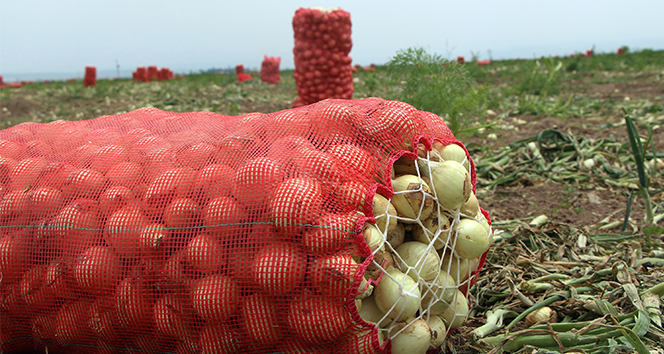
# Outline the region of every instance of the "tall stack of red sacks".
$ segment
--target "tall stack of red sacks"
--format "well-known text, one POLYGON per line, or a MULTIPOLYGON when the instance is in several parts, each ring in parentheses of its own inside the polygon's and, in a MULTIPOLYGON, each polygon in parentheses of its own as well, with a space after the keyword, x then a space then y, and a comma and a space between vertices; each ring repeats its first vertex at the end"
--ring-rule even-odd
POLYGON ((83 85, 84 83, 84 87, 95 86, 96 86, 96 67, 92 66, 86 66, 85 69, 85 73, 84 80, 83 85))
POLYGON ((147 72, 146 67, 142 66, 141 67, 137 67, 137 68, 133 73, 133 81, 136 82, 146 82, 147 80, 147 72))
POLYGON ((157 66, 148 66, 147 73, 147 81, 154 81, 158 79, 158 71, 157 66))
POLYGON ((295 64, 294 78, 297 86, 298 96, 293 104, 294 107, 313 103, 328 98, 351 99, 353 93, 352 60, 349 54, 352 47, 350 13, 340 9, 325 10, 309 8, 302 8, 297 10, 292 21, 294 32, 295 46, 293 51, 295 64))
POLYGON ((173 73, 169 68, 165 67, 164 67, 160 69, 159 68, 157 79, 158 77, 158 81, 162 81, 172 79, 173 77, 173 73))
POLYGON ((173 71, 166 67, 159 69, 155 66, 149 66, 146 70, 146 67, 142 66, 136 69, 132 74, 133 80, 135 82, 148 82, 156 80, 160 81, 167 80, 174 78, 173 71))
POLYGON ((281 57, 270 57, 266 55, 263 62, 262 62, 260 74, 261 81, 270 84, 275 85, 280 82, 280 71, 279 69, 281 57))

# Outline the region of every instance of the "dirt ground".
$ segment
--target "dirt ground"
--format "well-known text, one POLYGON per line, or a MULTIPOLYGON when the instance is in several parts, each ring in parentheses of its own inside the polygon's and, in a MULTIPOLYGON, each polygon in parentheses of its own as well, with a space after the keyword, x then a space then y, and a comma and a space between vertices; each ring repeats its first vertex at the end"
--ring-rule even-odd
MULTIPOLYGON (((501 185, 494 189, 478 190, 478 198, 494 220, 531 219, 540 215, 545 215, 553 222, 571 224, 580 227, 593 227, 603 220, 604 224, 623 220, 629 196, 629 189, 607 185, 579 186, 559 184, 536 180, 520 180, 508 185, 501 185)), ((552 116, 539 117, 527 116, 508 117, 515 129, 502 129, 468 137, 463 139, 466 144, 472 143, 488 145, 494 150, 516 141, 533 137, 547 129, 555 129, 564 133, 570 132, 576 136, 592 139, 612 139, 618 142, 628 143, 628 135, 624 123, 624 115, 617 111, 612 114, 563 118, 552 116), (495 139, 486 138, 490 133, 497 134, 495 139)), ((654 81, 652 76, 637 75, 627 82, 591 84, 587 82, 572 81, 568 84, 571 92, 575 94, 582 94, 602 100, 641 101, 664 104, 664 86, 660 80, 654 81)), ((643 202, 640 196, 635 193, 630 217, 638 223, 643 220, 644 214, 643 202)), ((653 141, 656 152, 664 151, 664 129, 655 124, 653 131, 653 141)), ((662 195, 660 185, 660 192, 652 196, 655 203, 661 203, 662 195)), ((620 231, 620 225, 609 230, 620 231)), ((640 129, 642 136, 646 133, 645 129, 640 129)))

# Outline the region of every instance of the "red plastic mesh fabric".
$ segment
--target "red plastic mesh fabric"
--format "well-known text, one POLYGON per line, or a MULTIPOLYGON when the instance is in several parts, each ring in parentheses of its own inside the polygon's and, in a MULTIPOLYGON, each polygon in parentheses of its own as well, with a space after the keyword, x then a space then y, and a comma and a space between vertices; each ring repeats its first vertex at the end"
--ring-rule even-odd
POLYGON ((158 80, 161 81, 168 80, 173 78, 173 72, 167 67, 162 67, 158 72, 158 80))
POLYGON ((279 68, 281 59, 280 57, 273 57, 265 56, 261 66, 260 75, 261 81, 270 84, 274 85, 279 84, 281 75, 279 68))
POLYGON ((0 88, 5 88, 5 83, 4 83, 2 75, 0 75, 0 88))
POLYGON ((96 67, 92 66, 87 66, 85 67, 85 71, 84 82, 83 80, 84 87, 92 86, 96 86, 96 67))
POLYGON ((433 142, 459 143, 439 117, 400 102, 370 98, 362 100, 327 100, 304 107, 267 114, 253 113, 240 116, 225 116, 209 112, 173 113, 150 108, 83 121, 57 121, 45 124, 26 122, 0 132, 0 345, 6 353, 29 352, 72 353, 128 352, 229 353, 302 352, 313 353, 384 353, 373 325, 360 318, 355 301, 363 276, 374 257, 361 232, 365 222, 374 222, 371 199, 376 189, 390 196, 391 165, 401 154, 417 154, 418 142, 430 147, 433 142))
POLYGON ((141 67, 137 67, 137 68, 133 73, 133 81, 136 82, 147 82, 148 80, 146 67, 142 66, 141 67))
POLYGON ((237 80, 238 82, 242 82, 250 80, 253 80, 253 77, 249 74, 243 73, 241 73, 237 75, 237 80))
POLYGON ((147 81, 154 81, 158 79, 158 70, 157 66, 148 66, 147 71, 147 81))
POLYGON ((237 64, 235 68, 236 75, 243 74, 245 73, 245 70, 243 65, 241 64, 237 64))
POLYGON ((352 46, 350 13, 340 9, 331 10, 311 9, 302 8, 297 10, 293 18, 293 23, 295 46, 293 51, 295 64, 294 78, 296 82, 299 99, 294 103, 293 107, 313 103, 328 98, 351 99, 353 92, 353 82, 351 64, 352 60, 349 55, 352 46))

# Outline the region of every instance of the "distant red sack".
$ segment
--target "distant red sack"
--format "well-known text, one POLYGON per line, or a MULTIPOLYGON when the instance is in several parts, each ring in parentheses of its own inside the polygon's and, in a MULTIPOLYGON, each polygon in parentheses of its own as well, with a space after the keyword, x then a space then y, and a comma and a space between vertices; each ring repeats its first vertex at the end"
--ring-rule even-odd
POLYGON ((153 81, 158 79, 158 70, 156 66, 148 66, 147 71, 147 81, 153 81))
POLYGON ((274 85, 279 84, 280 80, 280 71, 279 69, 281 57, 269 57, 266 55, 262 63, 260 73, 261 81, 270 84, 274 85))
POLYGON ((4 82, 3 79, 2 75, 0 75, 0 88, 4 88, 6 87, 4 82))
POLYGON ((350 14, 342 9, 326 10, 311 8, 299 8, 293 18, 293 23, 295 46, 293 51, 295 64, 294 76, 300 101, 306 105, 328 98, 351 99, 353 93, 352 60, 349 54, 352 47, 350 14))
POLYGON ((86 66, 85 69, 85 75, 83 85, 84 83, 84 87, 95 86, 96 86, 96 67, 92 66, 86 66))
POLYGON ((252 80, 254 78, 251 75, 243 73, 242 73, 238 75, 238 82, 243 82, 248 80, 252 80))
POLYGON ((245 70, 243 65, 241 64, 237 64, 235 68, 236 75, 243 74, 245 73, 245 70))

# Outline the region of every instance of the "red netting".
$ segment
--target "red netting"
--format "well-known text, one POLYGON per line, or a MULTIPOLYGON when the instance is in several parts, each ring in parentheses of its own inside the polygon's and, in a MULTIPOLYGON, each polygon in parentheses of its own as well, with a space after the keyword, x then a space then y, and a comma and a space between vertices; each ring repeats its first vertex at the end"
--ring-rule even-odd
POLYGON ((137 67, 137 68, 133 73, 133 81, 136 82, 147 82, 148 80, 146 67, 142 66, 141 67, 137 67))
POLYGON ((352 60, 348 55, 352 47, 350 13, 340 9, 308 9, 302 8, 297 10, 293 18, 293 23, 295 46, 293 51, 295 64, 294 78, 296 82, 298 94, 297 102, 294 102, 294 107, 313 103, 328 98, 351 99, 353 92, 353 82, 351 64, 352 60))
MULTIPOLYGON (((406 243, 417 238, 416 227, 430 227, 421 209, 416 220, 402 213, 397 197, 404 194, 393 183, 406 169, 422 180, 435 181, 435 161, 442 161, 447 144, 462 146, 437 115, 417 110, 404 103, 370 98, 362 100, 325 100, 309 106, 267 114, 253 113, 240 116, 225 116, 208 112, 174 113, 148 108, 86 121, 57 121, 45 124, 24 123, 0 132, 0 344, 5 353, 43 352, 56 353, 84 353, 140 351, 190 353, 379 353, 399 344, 400 327, 412 320, 429 321, 437 305, 448 329, 465 316, 457 309, 467 305, 462 289, 471 284, 485 256, 460 260, 450 228, 438 227, 449 236, 422 243, 431 250, 435 242, 443 242, 438 252, 440 275, 419 281, 422 302, 416 319, 408 317, 399 302, 381 312, 366 312, 385 305, 377 295, 391 279, 409 279, 422 270, 403 264, 392 232, 376 245, 367 229, 395 225, 404 229, 406 243), (398 214, 382 213, 376 201, 380 193, 400 209, 398 214), (390 263, 408 274, 400 278, 390 263)), ((451 223, 461 228, 459 220, 489 221, 486 212, 465 216, 463 206, 450 212, 451 223)), ((464 147, 462 160, 475 186, 474 167, 464 147)), ((442 200, 440 192, 425 190, 424 198, 442 200)), ((399 296, 411 291, 403 284, 399 296)))
POLYGON ((237 64, 235 68, 236 75, 243 74, 245 73, 245 70, 243 65, 241 64, 237 64))
POLYGON ((279 84, 281 75, 279 69, 281 57, 271 57, 265 56, 261 66, 260 77, 262 82, 274 85, 279 84))
POLYGON ((238 82, 242 82, 250 80, 253 80, 253 77, 249 74, 243 73, 241 73, 237 75, 237 80, 238 82))
POLYGON ((162 67, 158 72, 158 80, 161 81, 168 80, 173 78, 173 72, 167 67, 162 67))
POLYGON ((147 81, 154 81, 158 79, 158 70, 157 66, 148 66, 147 71, 147 81))
POLYGON ((84 83, 84 87, 92 86, 96 86, 96 67, 92 66, 86 66, 85 69, 84 83))

